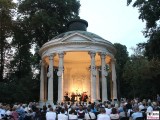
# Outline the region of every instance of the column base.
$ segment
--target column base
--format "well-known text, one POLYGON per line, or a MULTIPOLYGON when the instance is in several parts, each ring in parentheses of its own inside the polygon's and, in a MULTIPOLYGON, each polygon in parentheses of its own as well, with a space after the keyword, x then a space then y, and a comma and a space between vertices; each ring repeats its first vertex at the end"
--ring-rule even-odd
POLYGON ((50 105, 53 106, 54 105, 53 100, 48 100, 46 103, 46 105, 50 105))
POLYGON ((60 103, 64 102, 64 100, 58 100, 58 103, 60 103))
POLYGON ((118 104, 118 99, 112 99, 112 104, 118 104))
POLYGON ((92 104, 93 103, 99 101, 96 99, 91 99, 92 104))
POLYGON ((109 100, 107 99, 103 99, 102 102, 107 102, 109 100))
POLYGON ((42 107, 46 104, 45 103, 44 101, 39 101, 39 104, 40 108, 44 108, 42 107))

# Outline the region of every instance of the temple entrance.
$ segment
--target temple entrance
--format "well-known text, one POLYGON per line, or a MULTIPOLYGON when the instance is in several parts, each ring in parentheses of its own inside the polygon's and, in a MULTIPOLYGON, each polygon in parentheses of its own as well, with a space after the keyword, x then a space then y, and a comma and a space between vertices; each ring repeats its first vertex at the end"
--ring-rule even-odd
POLYGON ((90 96, 90 68, 89 70, 90 62, 90 54, 89 56, 88 52, 82 52, 78 51, 76 52, 67 52, 64 58, 65 62, 64 63, 64 91, 63 91, 65 96, 66 92, 71 99, 73 95, 75 95, 75 99, 76 101, 80 101, 80 98, 84 92, 89 96, 90 96), (71 61, 73 62, 68 62, 71 61))

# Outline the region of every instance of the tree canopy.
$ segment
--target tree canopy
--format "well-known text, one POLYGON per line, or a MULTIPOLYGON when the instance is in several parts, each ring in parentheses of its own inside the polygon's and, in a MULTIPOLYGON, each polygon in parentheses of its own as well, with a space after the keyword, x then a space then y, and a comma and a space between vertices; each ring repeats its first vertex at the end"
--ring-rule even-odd
POLYGON ((6 78, 3 77, 7 75, 5 73, 6 69, 5 68, 7 63, 9 62, 7 58, 11 57, 10 56, 11 51, 10 50, 11 47, 9 43, 9 39, 12 35, 13 18, 15 6, 15 3, 12 2, 12 0, 1 0, 0 3, 0 81, 2 81, 6 78))
POLYGON ((40 79, 39 72, 39 63, 40 57, 38 53, 39 48, 46 42, 57 35, 65 31, 66 31, 66 24, 72 19, 79 18, 79 14, 80 2, 77 0, 33 0, 18 0, 17 5, 10 0, 1 0, 0 3, 0 41, 0 52, 1 56, 0 67, 0 80, 6 76, 6 82, 0 83, 0 89, 1 89, 0 93, 3 97, 0 98, 0 102, 17 102, 38 100, 39 94, 39 83, 40 85, 39 77, 40 79), (6 66, 5 72, 3 71, 6 66), (14 11, 17 14, 13 14, 14 11), (9 55, 10 52, 12 52, 10 56, 9 55), (6 57, 10 57, 9 59, 6 57))
POLYGON ((117 51, 115 56, 116 60, 116 67, 117 79, 118 93, 119 97, 118 95, 119 98, 122 94, 123 96, 124 89, 125 91, 124 87, 125 85, 123 81, 124 81, 123 78, 122 74, 123 76, 124 67, 126 63, 129 59, 127 48, 126 46, 119 43, 114 43, 114 45, 116 49, 116 51, 117 51))
POLYGON ((145 43, 141 44, 145 50, 144 55, 148 57, 150 59, 157 58, 155 59, 160 59, 160 47, 159 49, 160 43, 160 20, 159 22, 160 16, 160 1, 158 0, 137 0, 133 2, 131 1, 133 0, 127 0, 127 4, 129 5, 129 4, 133 3, 133 7, 134 7, 138 8, 140 15, 139 14, 139 19, 146 21, 146 27, 144 31, 143 30, 144 36, 148 38, 148 41, 145 43))

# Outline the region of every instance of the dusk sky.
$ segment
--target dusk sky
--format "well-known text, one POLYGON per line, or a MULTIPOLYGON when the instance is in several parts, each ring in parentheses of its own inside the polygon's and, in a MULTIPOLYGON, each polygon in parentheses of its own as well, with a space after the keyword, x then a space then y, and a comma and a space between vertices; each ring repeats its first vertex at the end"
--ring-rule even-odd
POLYGON ((132 5, 128 6, 127 5, 127 0, 80 0, 81 5, 80 10, 80 15, 81 19, 85 19, 89 23, 87 31, 92 32, 113 43, 119 43, 125 45, 126 45, 127 49, 128 50, 130 55, 133 53, 131 49, 129 48, 133 47, 136 47, 136 44, 142 42, 144 42, 148 39, 145 39, 142 33, 142 31, 145 27, 145 22, 142 22, 142 20, 138 19, 139 14, 137 8, 133 8, 132 5))
MULTIPOLYGON (((80 10, 80 15, 81 19, 88 21, 88 26, 87 31, 94 33, 109 41, 113 43, 119 43, 126 46, 129 53, 130 55, 134 52, 129 48, 134 47, 136 47, 136 44, 142 42, 146 42, 147 39, 145 39, 142 33, 142 32, 145 27, 145 23, 138 19, 139 14, 137 8, 133 8, 132 5, 128 6, 127 5, 127 0, 80 0, 81 5, 80 10)), ((16 1, 18 0, 13 0, 16 1)))

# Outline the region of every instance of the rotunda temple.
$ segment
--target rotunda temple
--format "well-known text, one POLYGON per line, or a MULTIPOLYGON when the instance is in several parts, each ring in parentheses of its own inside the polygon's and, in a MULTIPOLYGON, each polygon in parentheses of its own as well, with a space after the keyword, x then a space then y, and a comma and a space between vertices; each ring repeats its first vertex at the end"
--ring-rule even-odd
POLYGON ((79 101, 78 95, 79 96, 84 93, 88 95, 88 99, 87 100, 92 102, 96 102, 97 100, 106 101, 111 98, 113 100, 117 100, 117 84, 116 79, 115 60, 114 56, 117 51, 112 43, 93 33, 86 31, 88 25, 87 21, 80 19, 71 21, 68 25, 68 32, 62 33, 55 37, 45 44, 40 48, 39 53, 41 57, 41 64, 40 87, 40 104, 44 104, 46 103, 51 104, 55 101, 55 97, 57 97, 57 101, 60 102, 64 101, 66 94, 70 99, 73 93, 76 96, 75 101, 79 101), (110 98, 108 98, 108 92, 107 86, 110 86, 110 98), (107 85, 108 81, 110 81, 109 84, 111 85, 107 85), (57 88, 57 90, 54 89, 57 88), (59 93, 54 93, 57 92, 59 93))

